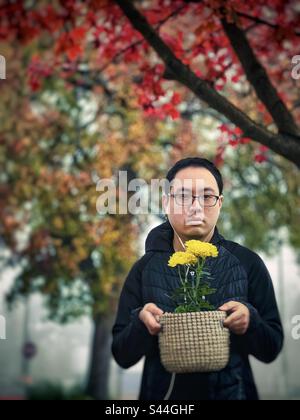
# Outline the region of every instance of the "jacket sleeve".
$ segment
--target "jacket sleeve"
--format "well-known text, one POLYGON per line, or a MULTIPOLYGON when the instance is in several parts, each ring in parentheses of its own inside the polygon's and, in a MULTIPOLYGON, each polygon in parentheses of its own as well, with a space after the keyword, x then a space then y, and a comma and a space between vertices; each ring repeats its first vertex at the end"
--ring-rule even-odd
POLYGON ((143 322, 139 318, 139 313, 144 305, 141 289, 141 279, 142 271, 145 261, 144 257, 136 262, 129 273, 126 279, 120 296, 117 314, 114 326, 112 332, 113 337, 112 348, 112 353, 117 363, 122 367, 126 369, 136 364, 147 352, 151 348, 153 341, 153 336, 151 336, 143 322))
POLYGON ((247 270, 249 285, 248 296, 248 300, 245 304, 248 308, 250 312, 250 324, 247 332, 244 336, 239 337, 244 351, 248 354, 252 355, 264 363, 270 363, 274 361, 282 350, 284 339, 283 329, 278 309, 271 277, 267 268, 261 258, 256 253, 252 253, 247 256, 247 270))

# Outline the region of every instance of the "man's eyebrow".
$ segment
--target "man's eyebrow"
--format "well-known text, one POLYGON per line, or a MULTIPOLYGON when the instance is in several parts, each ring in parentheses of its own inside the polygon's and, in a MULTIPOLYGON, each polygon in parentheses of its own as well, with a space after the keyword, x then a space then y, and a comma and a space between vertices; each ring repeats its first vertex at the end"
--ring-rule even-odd
MULTIPOLYGON (((191 189, 182 187, 175 191, 175 193, 179 193, 184 192, 192 193, 192 190, 191 189)), ((215 194, 215 190, 212 188, 208 187, 204 189, 204 192, 210 192, 214 194, 215 194)))
POLYGON ((213 188, 207 187, 209 188, 205 188, 204 191, 206 192, 210 192, 215 193, 215 190, 213 188))

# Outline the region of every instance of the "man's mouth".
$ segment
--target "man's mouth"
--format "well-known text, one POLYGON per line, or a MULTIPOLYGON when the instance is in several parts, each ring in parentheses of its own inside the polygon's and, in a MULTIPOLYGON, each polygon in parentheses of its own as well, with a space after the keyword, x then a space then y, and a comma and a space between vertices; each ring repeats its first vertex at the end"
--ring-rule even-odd
POLYGON ((201 219, 196 219, 192 220, 188 220, 186 223, 187 226, 199 226, 204 224, 204 221, 201 219))

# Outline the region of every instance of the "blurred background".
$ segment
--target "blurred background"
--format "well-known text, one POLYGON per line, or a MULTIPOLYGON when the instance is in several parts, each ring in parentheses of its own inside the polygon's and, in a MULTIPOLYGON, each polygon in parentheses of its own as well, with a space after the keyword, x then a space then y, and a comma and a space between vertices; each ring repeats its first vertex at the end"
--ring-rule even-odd
POLYGON ((267 72, 259 87, 250 77, 247 67, 222 21, 218 2, 204 1, 163 0, 124 2, 138 7, 181 63, 188 64, 196 76, 205 81, 212 91, 234 104, 237 109, 280 142, 293 145, 288 152, 271 142, 268 148, 259 135, 235 125, 224 110, 196 95, 189 86, 183 86, 141 35, 135 31, 115 1, 8 1, 1 0, 0 5, 0 217, 0 399, 137 399, 143 361, 125 372, 115 364, 110 354, 111 330, 122 285, 133 263, 143 254, 145 238, 151 229, 161 223, 163 216, 158 206, 156 214, 98 214, 96 207, 99 196, 96 187, 99 180, 108 178, 117 182, 119 171, 126 171, 129 181, 138 177, 150 184, 152 179, 163 179, 169 169, 177 160, 190 156, 202 156, 216 162, 225 179, 225 203, 218 228, 224 236, 251 248, 262 256, 272 274, 286 335, 285 348, 279 359, 269 367, 252 360, 261 397, 265 399, 300 399, 300 342, 295 334, 296 318, 300 316, 300 234, 299 157, 300 85, 292 59, 300 50, 300 7, 295 1, 229 2, 222 11, 229 23, 237 15, 239 28, 248 37, 249 45, 267 72), (269 101, 260 91, 267 91, 285 104, 278 113, 272 111, 269 101))

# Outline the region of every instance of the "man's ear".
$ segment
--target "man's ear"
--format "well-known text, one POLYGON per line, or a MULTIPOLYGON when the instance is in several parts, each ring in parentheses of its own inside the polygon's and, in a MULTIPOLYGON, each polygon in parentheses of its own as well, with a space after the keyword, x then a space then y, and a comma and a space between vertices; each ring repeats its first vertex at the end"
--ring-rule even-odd
POLYGON ((224 196, 222 195, 221 194, 219 201, 219 208, 221 209, 223 205, 224 200, 224 196))

